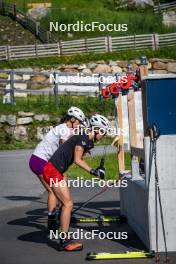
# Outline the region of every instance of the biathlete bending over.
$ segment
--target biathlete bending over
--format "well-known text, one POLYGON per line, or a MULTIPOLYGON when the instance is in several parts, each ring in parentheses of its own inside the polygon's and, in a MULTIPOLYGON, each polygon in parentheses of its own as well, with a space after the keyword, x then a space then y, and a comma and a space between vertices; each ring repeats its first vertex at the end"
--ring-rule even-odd
POLYGON ((83 159, 84 154, 94 147, 94 142, 103 138, 107 131, 109 127, 109 123, 108 119, 101 115, 95 114, 90 119, 90 126, 88 130, 87 128, 87 133, 83 133, 82 135, 74 135, 70 138, 63 144, 60 146, 45 166, 43 171, 44 179, 48 185, 51 185, 53 191, 56 197, 61 201, 62 205, 60 218, 61 232, 65 233, 65 238, 60 238, 60 249, 70 251, 81 250, 84 246, 81 244, 69 239, 68 236, 69 227, 70 223, 71 213, 73 206, 73 201, 67 183, 64 179, 63 173, 65 172, 72 163, 74 163, 89 173, 95 176, 102 177, 105 175, 105 170, 99 167, 95 169, 91 168, 83 159), (58 184, 52 184, 53 182, 58 184))
POLYGON ((48 199, 47 203, 48 211, 48 232, 51 230, 56 230, 57 228, 56 212, 57 200, 55 195, 50 187, 43 178, 43 168, 54 153, 59 147, 63 143, 73 134, 73 130, 79 127, 81 123, 85 122, 85 116, 83 112, 78 108, 73 106, 67 111, 67 115, 65 121, 65 122, 53 128, 45 135, 43 140, 38 144, 30 159, 29 164, 30 169, 36 174, 48 193, 48 199))

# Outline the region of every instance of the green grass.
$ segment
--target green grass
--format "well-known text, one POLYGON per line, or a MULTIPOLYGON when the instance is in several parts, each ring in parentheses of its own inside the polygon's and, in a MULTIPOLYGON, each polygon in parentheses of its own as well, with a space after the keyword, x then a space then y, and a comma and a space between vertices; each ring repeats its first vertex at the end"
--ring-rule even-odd
POLYGON ((0 69, 10 69, 8 68, 14 69, 24 67, 41 67, 47 69, 55 66, 56 67, 60 64, 72 64, 87 63, 91 61, 103 60, 107 61, 112 60, 127 60, 129 61, 133 59, 138 58, 142 55, 144 54, 149 58, 155 58, 153 57, 162 58, 167 58, 176 59, 176 46, 172 46, 174 47, 167 47, 159 49, 156 51, 149 49, 138 51, 131 50, 109 53, 97 54, 93 53, 78 55, 57 57, 57 56, 42 58, 35 58, 18 60, 6 61, 0 61, 0 69))
MULTIPOLYGON (((6 133, 0 129, 0 150, 9 150, 26 149, 35 149, 35 148, 39 142, 39 140, 35 139, 35 135, 29 135, 29 138, 27 142, 20 142, 16 140, 12 137, 8 136, 7 133, 6 133)), ((112 138, 105 137, 99 142, 95 143, 95 146, 106 145, 108 145, 112 143, 112 138)), ((51 123, 50 125, 52 125, 51 123)), ((32 127, 34 128, 34 126, 32 127)), ((34 129, 33 130, 34 133, 34 129)))
POLYGON ((31 140, 27 142, 20 142, 13 140, 12 139, 11 143, 3 143, 1 140, 0 147, 1 152, 3 150, 12 150, 27 149, 34 149, 36 146, 38 142, 36 141, 31 141, 31 140))
POLYGON ((36 43, 40 43, 40 42, 31 32, 26 29, 24 29, 21 25, 10 18, 5 16, 1 16, 0 14, 0 44, 1 46, 6 45, 28 45, 36 43))
MULTIPOLYGON (((152 8, 145 9, 139 8, 141 9, 125 10, 115 11, 113 6, 109 5, 107 0, 67 0, 51 0, 52 8, 48 15, 41 20, 41 24, 45 29, 49 30, 49 21, 56 22, 60 24, 73 24, 78 21, 82 21, 86 24, 95 21, 105 24, 128 24, 128 30, 125 32, 120 31, 116 32, 103 32, 97 30, 89 32, 82 31, 75 32, 71 31, 73 38, 68 37, 67 32, 54 32, 55 36, 59 39, 74 39, 86 37, 92 37, 108 35, 109 34, 113 36, 125 35, 138 34, 144 34, 156 32, 159 33, 163 33, 174 32, 176 29, 176 27, 167 27, 162 24, 162 20, 161 16, 155 15, 152 8)), ((30 1, 16 0, 17 5, 22 9, 26 8, 25 2, 31 3, 32 2, 40 2, 38 1, 30 1)), ((14 0, 10 0, 6 2, 14 2, 14 0)))
MULTIPOLYGON (((31 111, 35 113, 45 113, 50 115, 50 122, 41 122, 35 121, 30 125, 28 127, 29 133, 29 137, 27 142, 20 142, 16 141, 13 137, 9 136, 6 132, 8 125, 0 126, 0 150, 11 149, 30 149, 34 148, 38 142, 35 138, 35 131, 37 126, 54 126, 59 123, 55 120, 59 117, 64 116, 67 110, 70 106, 74 105, 81 108, 85 113, 85 114, 89 116, 94 113, 98 112, 106 116, 110 115, 114 115, 114 105, 113 100, 104 101, 102 104, 97 97, 89 97, 79 96, 81 97, 61 96, 60 99, 60 105, 56 107, 53 96, 40 95, 42 96, 29 96, 26 98, 16 98, 16 105, 4 105, 2 102, 2 96, 0 96, 0 114, 16 114, 17 116, 18 111, 31 111)), ((113 139, 105 137, 103 140, 96 144, 97 145, 111 144, 112 140, 113 139)))
POLYGON ((50 115, 54 120, 54 118, 63 116, 66 112, 69 107, 73 105, 79 107, 83 110, 86 115, 90 115, 94 113, 98 112, 105 115, 105 116, 110 115, 114 115, 114 101, 112 100, 108 100, 101 102, 98 97, 79 96, 70 96, 68 95, 64 96, 60 96, 60 102, 58 106, 57 107, 54 100, 54 96, 40 95, 34 96, 28 95, 28 97, 26 98, 16 98, 16 105, 11 105, 5 104, 5 106, 2 102, 2 96, 0 96, 0 113, 3 114, 17 114, 19 110, 20 111, 32 111, 35 113, 46 113, 50 115))
MULTIPOLYGON (((106 156, 105 163, 106 174, 105 178, 106 180, 111 179, 117 179, 119 175, 118 174, 118 163, 117 154, 110 154, 106 156)), ((71 177, 75 178, 80 177, 80 178, 82 177, 85 179, 91 179, 92 177, 92 176, 82 169, 77 166, 78 165, 73 164, 69 169, 67 172, 68 176, 71 177)), ((99 167, 101 156, 96 156, 94 157, 86 157, 85 159, 89 165, 93 168, 99 167)), ((125 161, 126 169, 130 169, 131 160, 130 155, 130 153, 126 152, 125 155, 125 161)))

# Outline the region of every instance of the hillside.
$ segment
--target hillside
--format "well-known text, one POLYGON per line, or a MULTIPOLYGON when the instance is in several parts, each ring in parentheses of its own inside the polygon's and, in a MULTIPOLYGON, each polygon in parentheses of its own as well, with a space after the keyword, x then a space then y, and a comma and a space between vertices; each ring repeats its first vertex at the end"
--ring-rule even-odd
POLYGON ((8 17, 0 16, 0 45, 17 45, 34 44, 36 41, 39 42, 35 37, 33 34, 26 30, 20 25, 8 17))
MULTIPOLYGON (((140 8, 131 10, 124 10, 116 11, 110 3, 114 1, 106 0, 66 0, 55 0, 49 1, 43 0, 43 2, 51 2, 51 7, 49 14, 41 20, 41 24, 45 29, 49 30, 49 23, 52 22, 60 24, 73 24, 77 22, 77 21, 81 21, 85 24, 98 21, 99 22, 106 25, 110 23, 113 24, 128 24, 128 31, 116 31, 112 32, 104 31, 99 31, 97 28, 93 31, 73 31, 57 32, 53 31, 53 33, 57 38, 62 40, 67 39, 76 39, 86 37, 91 37, 108 35, 117 36, 125 35, 144 34, 156 32, 159 33, 167 33, 176 31, 176 27, 167 27, 162 24, 162 17, 153 13, 153 9, 152 7, 145 9, 140 8)), ((17 6, 24 10, 26 10, 28 3, 40 2, 42 1, 36 0, 28 1, 16 0, 17 6)), ((13 0, 10 0, 6 2, 10 2, 13 3, 13 0)))

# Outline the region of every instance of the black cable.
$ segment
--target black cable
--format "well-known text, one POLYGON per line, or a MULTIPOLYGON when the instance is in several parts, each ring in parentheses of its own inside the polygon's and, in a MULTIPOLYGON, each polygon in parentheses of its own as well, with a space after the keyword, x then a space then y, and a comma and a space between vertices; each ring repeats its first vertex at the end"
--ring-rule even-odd
POLYGON ((150 151, 149 162, 149 170, 148 189, 148 201, 149 199, 149 189, 151 177, 152 165, 152 164, 154 160, 155 176, 155 217, 156 237, 156 262, 160 262, 160 258, 158 250, 158 200, 159 202, 159 206, 161 218, 162 230, 164 242, 166 263, 169 261, 167 248, 166 235, 164 222, 163 207, 162 209, 161 194, 159 184, 158 170, 157 165, 157 140, 159 136, 159 130, 155 124, 149 129, 150 142, 150 146, 149 153, 150 151))
POLYGON ((107 189, 108 191, 109 186, 105 186, 104 188, 103 186, 103 189, 97 193, 95 194, 82 204, 77 208, 74 210, 73 210, 72 214, 76 213, 78 211, 83 208, 92 200, 96 197, 100 195, 106 191, 107 189))
MULTIPOLYGON (((156 152, 156 139, 154 139, 154 154, 153 152, 154 156, 154 160, 155 164, 154 162, 155 168, 155 177, 156 193, 157 193, 156 196, 156 205, 157 203, 157 195, 158 193, 159 206, 160 210, 161 218, 162 229, 164 242, 165 251, 166 263, 168 260, 168 255, 166 239, 166 235, 164 221, 163 211, 161 199, 161 195, 159 183, 158 171, 157 167, 156 152)), ((157 233, 158 231, 158 218, 157 220, 157 233)), ((157 242, 157 247, 158 245, 158 240, 157 242)), ((158 234, 157 235, 158 237, 158 234)))
POLYGON ((108 185, 103 187, 101 191, 98 192, 91 197, 86 201, 79 206, 79 207, 74 210, 73 210, 72 214, 73 214, 79 210, 83 208, 92 200, 96 197, 102 194, 110 188, 110 186, 112 187, 116 184, 114 183, 118 183, 118 182, 122 181, 125 176, 125 174, 123 177, 118 180, 117 180, 114 182, 109 186, 108 185))
POLYGON ((160 260, 159 252, 158 247, 158 201, 157 188, 158 190, 157 184, 158 186, 156 175, 156 167, 157 169, 156 164, 156 139, 153 139, 152 142, 152 156, 154 161, 155 171, 155 219, 156 235, 156 262, 159 262, 160 260))

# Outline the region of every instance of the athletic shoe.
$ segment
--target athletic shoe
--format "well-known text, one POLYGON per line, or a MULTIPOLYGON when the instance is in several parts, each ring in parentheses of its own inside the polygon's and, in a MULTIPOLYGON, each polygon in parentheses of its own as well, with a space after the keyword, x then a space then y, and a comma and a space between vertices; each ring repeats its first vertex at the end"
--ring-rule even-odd
POLYGON ((68 251, 81 251, 83 248, 83 244, 75 241, 73 241, 70 239, 64 239, 66 240, 61 239, 60 242, 60 246, 59 250, 68 251))

